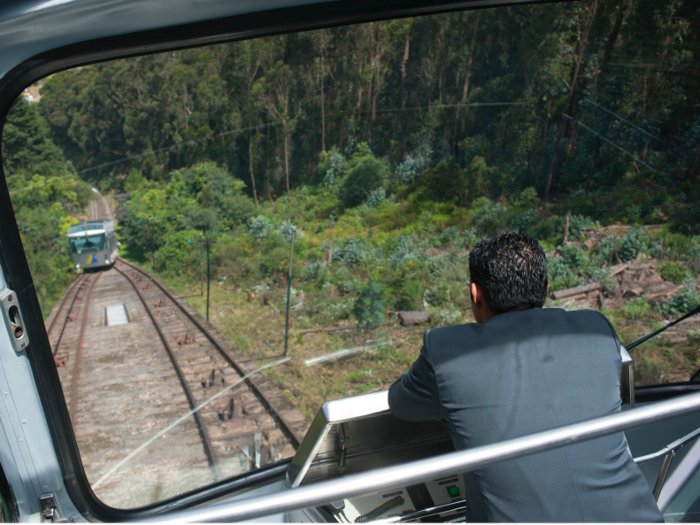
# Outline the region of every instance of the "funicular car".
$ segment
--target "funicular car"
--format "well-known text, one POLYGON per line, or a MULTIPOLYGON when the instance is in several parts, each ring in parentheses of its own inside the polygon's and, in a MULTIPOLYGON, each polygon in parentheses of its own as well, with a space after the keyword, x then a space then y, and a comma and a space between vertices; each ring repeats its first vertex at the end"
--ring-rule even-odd
POLYGON ((69 227, 67 234, 75 267, 85 269, 108 267, 112 265, 116 259, 118 251, 114 221, 108 220, 93 220, 69 227))
MULTIPOLYGON (((0 491, 4 519, 11 521, 104 521, 161 520, 176 522, 260 520, 321 522, 414 521, 427 518, 450 522, 462 516, 471 492, 459 474, 520 456, 626 430, 632 453, 639 461, 669 520, 694 520, 700 510, 700 446, 692 439, 699 434, 700 384, 692 381, 635 388, 631 359, 623 352, 622 394, 627 409, 619 414, 462 452, 454 452, 449 437, 441 424, 414 424, 399 421, 388 412, 386 391, 327 402, 318 413, 293 457, 138 508, 113 508, 96 497, 86 474, 59 379, 4 177, 0 189, 0 295, 4 326, 0 331, 0 391, 4 392, 0 412, 3 431, 0 435, 0 491)), ((471 9, 496 8, 514 2, 490 1, 298 1, 274 0, 257 2, 129 0, 76 0, 56 1, 20 0, 0 6, 0 117, 4 120, 13 102, 26 86, 54 72, 115 59, 218 43, 364 22, 471 9)))

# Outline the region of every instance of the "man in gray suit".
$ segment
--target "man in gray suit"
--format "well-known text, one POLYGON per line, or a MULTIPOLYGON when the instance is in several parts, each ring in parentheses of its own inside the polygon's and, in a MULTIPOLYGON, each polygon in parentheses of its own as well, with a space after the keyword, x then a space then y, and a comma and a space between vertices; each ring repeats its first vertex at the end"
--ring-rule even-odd
MULTIPOLYGON (((427 330, 419 359, 390 389, 389 402, 392 413, 405 421, 444 420, 457 450, 489 444, 617 412, 621 409, 619 382, 621 370, 620 343, 612 326, 602 314, 591 310, 568 312, 561 309, 542 309, 548 288, 546 257, 538 241, 523 235, 509 233, 487 238, 469 253, 472 311, 477 323, 427 330)), ((648 484, 631 457, 623 432, 514 460, 476 471, 474 491, 483 495, 483 502, 468 500, 467 519, 495 521, 574 522, 663 521, 648 484)))

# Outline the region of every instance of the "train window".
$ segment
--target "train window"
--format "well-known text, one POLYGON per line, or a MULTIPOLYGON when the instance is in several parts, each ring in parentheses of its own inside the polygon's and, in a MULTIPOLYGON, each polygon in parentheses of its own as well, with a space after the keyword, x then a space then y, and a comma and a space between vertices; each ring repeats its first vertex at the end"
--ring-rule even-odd
MULTIPOLYGON (((537 238, 547 253, 551 289, 546 307, 600 310, 612 321, 626 345, 700 304, 700 104, 697 59, 700 30, 700 4, 673 0, 586 1, 478 10, 362 24, 163 53, 74 68, 30 85, 12 107, 3 131, 3 161, 15 211, 85 471, 97 497, 112 507, 139 507, 292 457, 317 409, 326 401, 385 389, 417 358, 424 329, 470 321, 468 253, 480 239, 500 231, 517 231, 537 238), (129 322, 111 324, 105 317, 112 306, 121 305, 129 322)), ((686 381, 698 377, 700 325, 692 318, 633 350, 638 385, 686 381)))

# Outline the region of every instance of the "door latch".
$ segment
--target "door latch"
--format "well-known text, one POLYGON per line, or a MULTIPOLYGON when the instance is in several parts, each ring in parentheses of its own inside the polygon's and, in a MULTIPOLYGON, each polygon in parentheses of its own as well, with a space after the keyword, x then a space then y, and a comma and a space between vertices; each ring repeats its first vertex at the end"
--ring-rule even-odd
POLYGON ((25 350, 29 344, 29 340, 27 334, 26 329, 20 309, 17 295, 13 290, 6 290, 0 291, 0 306, 9 335, 15 351, 18 353, 25 350))

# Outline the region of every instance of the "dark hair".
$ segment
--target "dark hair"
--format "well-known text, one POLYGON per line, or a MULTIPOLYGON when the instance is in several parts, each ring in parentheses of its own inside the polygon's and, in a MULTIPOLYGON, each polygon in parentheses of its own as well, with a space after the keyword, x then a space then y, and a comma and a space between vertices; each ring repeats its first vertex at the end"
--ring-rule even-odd
POLYGON ((546 256, 541 246, 536 240, 525 235, 514 233, 504 233, 487 238, 475 246, 469 255, 469 266, 471 282, 482 286, 486 302, 496 314, 524 307, 542 307, 545 302, 548 282, 546 256))

